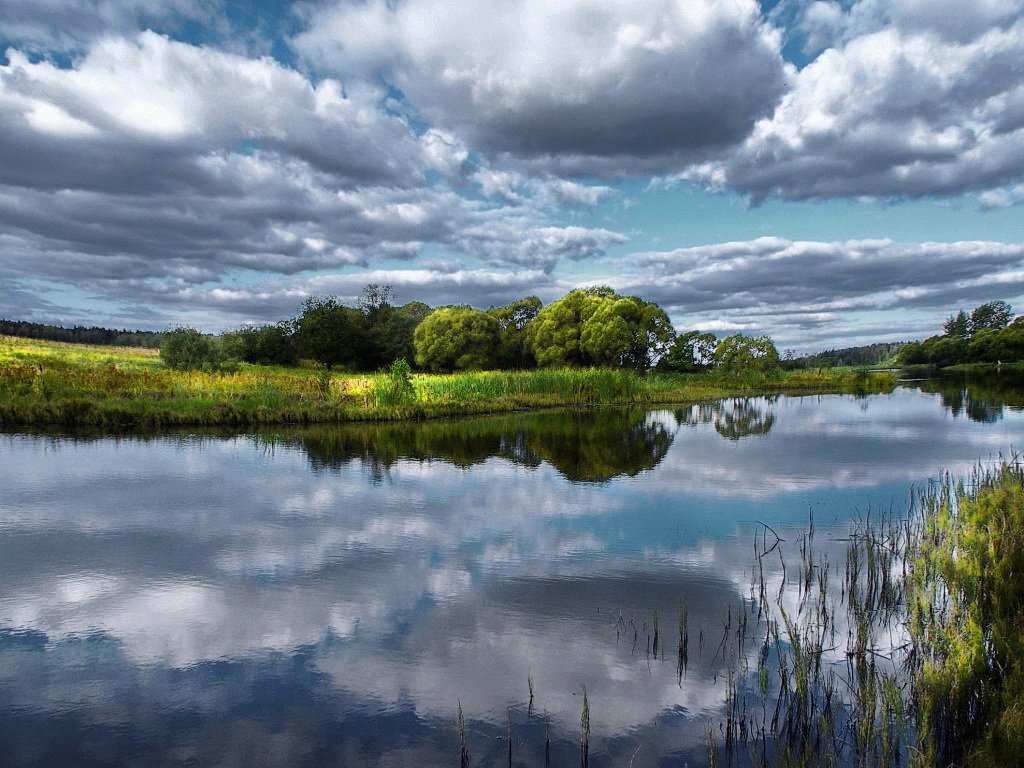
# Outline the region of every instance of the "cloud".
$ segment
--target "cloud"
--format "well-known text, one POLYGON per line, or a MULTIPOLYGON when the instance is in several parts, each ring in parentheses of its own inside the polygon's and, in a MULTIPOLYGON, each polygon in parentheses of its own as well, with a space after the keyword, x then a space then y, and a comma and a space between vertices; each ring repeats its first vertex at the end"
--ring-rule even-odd
POLYGON ((691 168, 681 176, 706 187, 735 189, 757 200, 770 196, 799 200, 834 197, 908 197, 961 194, 998 187, 1024 175, 1024 86, 1019 63, 1024 57, 1024 9, 1019 2, 996 0, 975 4, 905 0, 884 3, 864 0, 840 20, 835 4, 815 3, 808 8, 803 21, 819 31, 826 20, 839 40, 794 76, 792 86, 772 115, 759 121, 750 136, 735 150, 691 168))
POLYGON ((88 0, 5 0, 0 21, 0 38, 34 50, 75 49, 97 38, 113 34, 132 33, 140 28, 175 27, 186 21, 216 25, 216 11, 220 10, 221 3, 195 0, 88 0))
POLYGON ((21 51, 8 50, 8 64, 0 67, 0 182, 46 189, 79 188, 142 192, 199 185, 205 178, 195 159, 215 150, 243 151, 259 148, 297 158, 345 183, 418 183, 431 158, 404 121, 378 108, 382 94, 369 86, 343 89, 339 82, 327 78, 316 84, 269 58, 255 59, 171 40, 149 31, 132 38, 103 38, 72 69, 63 69, 46 60, 34 62, 21 51))
POLYGON ((1024 293, 1024 245, 982 241, 906 244, 885 240, 854 240, 842 242, 793 241, 776 237, 765 237, 750 241, 725 243, 634 255, 624 273, 606 280, 623 292, 636 293, 663 304, 681 326, 724 332, 770 333, 783 343, 810 344, 862 338, 867 340, 920 338, 937 332, 944 316, 960 305, 969 307, 996 298, 1012 299, 1024 293))
MULTIPOLYGON (((316 83, 268 58, 255 59, 178 42, 147 31, 131 39, 105 37, 69 69, 12 50, 0 71, 0 221, 4 237, 4 270, 13 277, 52 281, 120 307, 129 317, 147 316, 137 297, 149 294, 166 306, 172 296, 206 297, 211 308, 231 304, 217 300, 253 283, 244 273, 285 276, 321 273, 379 264, 383 260, 415 261, 425 249, 518 269, 552 271, 560 260, 601 256, 608 245, 624 242, 625 237, 605 229, 553 224, 549 214, 564 203, 591 204, 610 194, 610 189, 552 178, 517 177, 515 197, 480 200, 461 195, 469 152, 455 136, 435 128, 418 133, 381 105, 381 90, 324 79, 316 83), (443 180, 427 181, 433 171, 443 180)), ((269 320, 271 306, 292 312, 302 289, 287 288, 252 317, 269 320)), ((24 292, 8 292, 10 316, 39 311, 24 292)), ((461 302, 478 298, 467 291, 457 297, 461 302)))
POLYGON ((482 151, 534 161, 537 167, 580 173, 638 173, 673 166, 744 139, 756 119, 768 113, 783 91, 786 68, 780 56, 778 31, 763 22, 757 4, 748 0, 678 2, 674 0, 576 0, 556 4, 535 0, 473 2, 440 0, 318 4, 309 13, 309 28, 293 40, 297 49, 318 68, 337 73, 358 73, 392 82, 431 123, 452 131, 482 151))

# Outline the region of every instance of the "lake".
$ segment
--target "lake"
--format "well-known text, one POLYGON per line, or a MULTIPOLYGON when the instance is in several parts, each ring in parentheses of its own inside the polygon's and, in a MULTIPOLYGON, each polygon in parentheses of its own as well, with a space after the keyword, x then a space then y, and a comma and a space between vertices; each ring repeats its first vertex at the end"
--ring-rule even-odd
MULTIPOLYGON (((458 766, 463 735, 470 765, 509 765, 551 765, 579 765, 584 690, 589 712, 589 759, 592 766, 707 765, 709 736, 726 703, 725 655, 719 649, 724 624, 750 608, 755 547, 779 537, 791 548, 812 521, 822 550, 840 553, 852 527, 873 515, 905 514, 912 489, 945 469, 959 474, 1020 444, 1024 415, 1017 382, 911 382, 891 395, 748 398, 685 408, 553 411, 415 424, 366 424, 243 434, 96 435, 0 434, 0 742, 5 766, 458 766), (684 669, 678 656, 680 606, 686 606, 690 648, 684 669)), ((766 577, 775 586, 792 577, 779 558, 766 577)))

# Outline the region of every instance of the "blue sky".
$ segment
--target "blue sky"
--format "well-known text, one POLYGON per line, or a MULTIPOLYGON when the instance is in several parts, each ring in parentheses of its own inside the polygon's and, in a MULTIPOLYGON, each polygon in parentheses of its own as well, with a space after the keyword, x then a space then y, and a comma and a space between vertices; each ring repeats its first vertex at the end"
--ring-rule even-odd
POLYGON ((398 299, 494 306, 532 293, 549 302, 575 286, 602 283, 661 302, 679 328, 766 334, 797 350, 930 336, 954 309, 1003 298, 1024 311, 1024 73, 1024 3, 1019 0, 783 0, 758 4, 753 0, 317 0, 290 3, 181 0, 6 0, 0 21, 0 317, 154 328, 186 322, 212 331, 291 316, 309 295, 330 293, 352 302, 366 282, 394 284, 398 299))

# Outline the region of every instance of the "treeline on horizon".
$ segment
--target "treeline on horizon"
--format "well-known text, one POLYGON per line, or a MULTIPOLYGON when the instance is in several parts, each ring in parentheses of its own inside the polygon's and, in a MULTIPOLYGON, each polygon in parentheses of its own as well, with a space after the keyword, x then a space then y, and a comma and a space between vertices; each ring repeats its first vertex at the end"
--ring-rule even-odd
POLYGON ((164 332, 105 328, 93 326, 77 326, 67 327, 23 321, 0 319, 0 335, 68 343, 134 347, 159 347, 164 332))
POLYGON ((971 363, 995 363, 1024 361, 1024 315, 1013 319, 1012 307, 1003 300, 987 302, 975 308, 969 315, 962 309, 947 318, 943 326, 943 333, 918 342, 911 342, 902 347, 897 359, 903 365, 926 364, 943 367, 971 363))

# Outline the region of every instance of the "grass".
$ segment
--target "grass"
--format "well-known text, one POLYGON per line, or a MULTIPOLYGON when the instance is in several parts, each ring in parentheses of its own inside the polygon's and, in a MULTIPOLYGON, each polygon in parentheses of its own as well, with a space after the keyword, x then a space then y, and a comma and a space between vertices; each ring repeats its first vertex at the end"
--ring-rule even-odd
POLYGON ((979 470, 964 482, 943 484, 926 498, 924 522, 912 574, 911 626, 920 657, 915 689, 920 721, 922 765, 968 765, 985 768, 1018 764, 1024 743, 1024 470, 1019 463, 1009 462, 992 471, 979 470))
POLYGON ((65 425, 112 427, 147 427, 325 423, 367 420, 404 420, 518 410, 527 408, 605 404, 693 402, 734 395, 777 393, 862 393, 891 391, 897 379, 890 374, 869 374, 852 369, 756 374, 648 374, 606 369, 569 369, 474 372, 446 375, 377 373, 368 375, 328 374, 311 369, 241 364, 235 372, 174 372, 161 364, 157 350, 68 344, 0 336, 0 426, 65 425))

